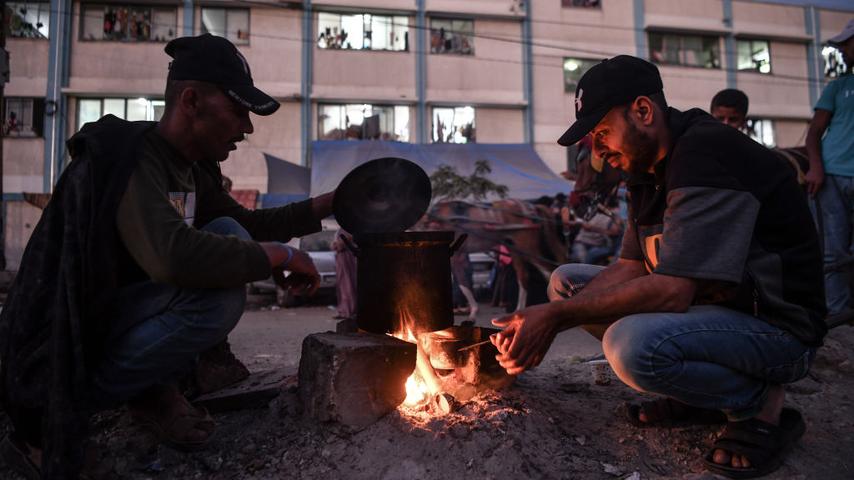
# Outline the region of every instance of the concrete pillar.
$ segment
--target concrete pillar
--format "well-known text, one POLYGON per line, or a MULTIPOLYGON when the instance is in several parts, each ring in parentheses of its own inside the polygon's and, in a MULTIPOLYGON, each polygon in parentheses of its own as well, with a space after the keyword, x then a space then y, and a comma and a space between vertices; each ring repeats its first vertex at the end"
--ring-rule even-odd
POLYGON ((193 0, 184 0, 183 5, 183 23, 182 36, 194 36, 194 28, 195 8, 193 0))
POLYGON ((633 4, 636 52, 636 56, 644 59, 648 59, 649 55, 647 44, 647 38, 645 28, 645 5, 644 0, 634 0, 633 4))
POLYGON ((724 35, 724 53, 727 84, 727 88, 737 88, 737 59, 736 42, 732 32, 733 20, 732 0, 723 0, 722 6, 723 8, 723 23, 730 31, 724 35))
POLYGON ((300 162, 302 166, 311 166, 311 158, 312 124, 313 120, 311 99, 313 76, 313 51, 315 46, 313 25, 314 21, 311 0, 303 0, 302 50, 301 63, 302 72, 301 85, 301 95, 302 99, 301 112, 301 158, 300 162))
POLYGON ((45 147, 44 160, 44 177, 43 188, 44 192, 51 192, 57 180, 62 167, 65 155, 65 146, 67 123, 67 97, 61 90, 68 85, 69 75, 70 51, 73 5, 71 0, 51 0, 50 4, 51 12, 47 85, 45 101, 44 143, 45 147))
POLYGON ((525 16, 522 24, 523 42, 523 82, 524 96, 527 106, 524 112, 525 142, 533 145, 535 141, 534 134, 534 109, 533 86, 533 57, 532 42, 533 40, 531 19, 532 15, 532 10, 531 1, 524 2, 525 10, 525 16))
POLYGON ((806 33, 812 37, 811 41, 806 45, 807 51, 807 73, 811 107, 815 105, 817 102, 823 87, 824 67, 821 57, 821 52, 822 44, 821 39, 820 18, 819 13, 814 6, 804 7, 805 25, 806 33))
POLYGON ((426 19, 425 4, 425 0, 416 0, 416 6, 417 10, 416 15, 415 35, 416 73, 415 71, 417 104, 416 111, 416 124, 415 128, 416 138, 416 143, 420 144, 429 143, 428 129, 427 127, 430 123, 426 106, 426 90, 427 70, 426 66, 427 56, 427 34, 429 30, 426 19))

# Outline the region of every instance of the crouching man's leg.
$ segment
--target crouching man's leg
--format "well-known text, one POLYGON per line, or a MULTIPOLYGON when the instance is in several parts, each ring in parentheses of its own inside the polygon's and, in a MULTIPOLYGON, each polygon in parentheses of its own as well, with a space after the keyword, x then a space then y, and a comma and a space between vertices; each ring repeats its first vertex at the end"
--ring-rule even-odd
MULTIPOLYGON (((213 434, 214 424, 206 412, 195 409, 181 394, 177 387, 177 380, 191 371, 199 354, 224 341, 242 315, 246 299, 245 286, 223 289, 188 289, 150 282, 144 282, 124 288, 120 295, 119 316, 121 323, 132 326, 114 337, 108 348, 103 362, 93 376, 93 390, 96 399, 113 403, 127 402, 134 417, 151 428, 163 442, 180 449, 191 449, 203 446, 213 434)), ((248 233, 232 219, 220 218, 203 229, 220 234, 229 234, 248 239, 248 233)))
POLYGON ((806 375, 816 350, 805 346, 789 334, 749 315, 718 306, 694 306, 684 313, 655 313, 631 315, 612 324, 604 336, 603 347, 608 361, 620 379, 636 390, 664 395, 689 406, 724 411, 729 419, 725 432, 706 457, 707 467, 725 475, 761 475, 779 467, 786 449, 798 439, 804 430, 803 420, 797 411, 783 408, 784 392, 782 384, 796 381, 806 375))

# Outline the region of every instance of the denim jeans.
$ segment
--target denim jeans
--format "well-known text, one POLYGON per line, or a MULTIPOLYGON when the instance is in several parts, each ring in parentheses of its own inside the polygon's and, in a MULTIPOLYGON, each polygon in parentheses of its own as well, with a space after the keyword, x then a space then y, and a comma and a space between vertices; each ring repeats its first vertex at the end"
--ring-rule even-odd
MULTIPOLYGON (((854 177, 827 175, 823 187, 816 196, 817 210, 821 214, 820 223, 823 229, 824 245, 824 262, 826 266, 846 259, 854 253, 852 246, 852 240, 854 217, 854 177)), ((839 313, 848 307, 850 299, 850 266, 825 273, 825 283, 828 314, 833 315, 839 313)))
MULTIPOLYGON (((119 334, 108 346, 104 361, 93 374, 92 401, 102 408, 125 402, 153 385, 174 381, 191 370, 199 354, 221 342, 236 325, 242 314, 246 299, 244 286, 227 289, 190 289, 149 281, 145 281, 122 288, 119 294, 120 305, 116 324, 132 326, 119 334)), ((222 217, 211 222, 201 230, 224 235, 233 235, 243 239, 251 239, 247 231, 233 219, 222 217)))
MULTIPOLYGON (((664 395, 694 406, 725 411, 731 420, 741 420, 754 417, 761 409, 769 386, 793 382, 806 376, 816 350, 805 346, 790 334, 750 315, 719 306, 702 305, 690 307, 685 313, 646 313, 629 315, 618 320, 609 326, 603 338, 603 348, 606 358, 618 377, 625 383, 636 390, 664 395)), ((603 267, 589 265, 569 264, 560 267, 553 273, 549 288, 550 299, 556 300, 569 297, 595 276, 603 267)))

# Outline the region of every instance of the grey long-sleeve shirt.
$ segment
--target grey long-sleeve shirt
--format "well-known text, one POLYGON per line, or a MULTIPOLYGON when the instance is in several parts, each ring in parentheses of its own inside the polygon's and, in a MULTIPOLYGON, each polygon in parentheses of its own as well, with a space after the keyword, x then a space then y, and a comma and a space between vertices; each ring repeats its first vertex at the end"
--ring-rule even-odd
POLYGON ((185 288, 229 288, 268 277, 271 271, 267 256, 257 242, 200 231, 201 227, 217 217, 230 217, 240 223, 256 241, 284 241, 320 230, 320 222, 313 217, 310 200, 272 209, 248 210, 239 205, 211 176, 186 159, 154 130, 146 135, 143 154, 118 207, 117 224, 121 238, 134 261, 155 281, 172 284, 185 288))

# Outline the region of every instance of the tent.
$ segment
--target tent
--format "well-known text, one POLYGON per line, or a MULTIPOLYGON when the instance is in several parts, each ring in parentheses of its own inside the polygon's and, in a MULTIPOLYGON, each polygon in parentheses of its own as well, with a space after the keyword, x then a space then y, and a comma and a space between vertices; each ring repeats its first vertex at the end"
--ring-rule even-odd
POLYGON ((572 188, 573 184, 552 172, 529 144, 415 144, 379 141, 315 141, 312 148, 311 195, 315 196, 335 189, 344 176, 354 168, 370 160, 385 157, 399 157, 415 162, 430 174, 443 164, 452 165, 460 175, 470 175, 474 170, 474 163, 479 160, 488 160, 493 172, 488 176, 493 182, 507 186, 509 198, 535 199, 544 195, 553 196, 558 193, 568 193, 572 188))
POLYGON ((295 164, 269 154, 264 153, 268 174, 267 193, 262 196, 262 208, 269 208, 307 199, 309 195, 311 180, 311 173, 310 169, 295 164))

